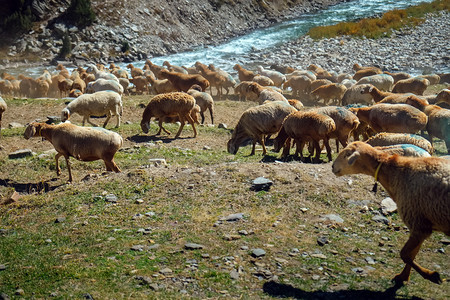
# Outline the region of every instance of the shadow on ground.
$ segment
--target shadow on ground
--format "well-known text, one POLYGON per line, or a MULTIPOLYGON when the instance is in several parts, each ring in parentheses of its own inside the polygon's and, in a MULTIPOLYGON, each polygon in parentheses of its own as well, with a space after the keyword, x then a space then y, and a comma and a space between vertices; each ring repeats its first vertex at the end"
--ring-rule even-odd
POLYGON ((0 179, 0 186, 8 187, 12 187, 19 193, 26 194, 39 193, 52 191, 56 189, 62 185, 51 185, 50 183, 51 181, 55 181, 58 179, 51 179, 51 180, 34 183, 21 183, 13 181, 9 179, 0 179))
POLYGON ((394 286, 384 291, 356 290, 345 290, 328 292, 320 291, 314 291, 310 292, 299 289, 287 284, 283 284, 272 281, 269 281, 263 284, 263 292, 273 297, 284 298, 290 297, 296 299, 314 300, 319 299, 327 300, 344 299, 353 299, 376 300, 388 300, 393 299, 402 300, 422 300, 422 298, 414 297, 407 297, 397 296, 396 293, 401 286, 394 286))

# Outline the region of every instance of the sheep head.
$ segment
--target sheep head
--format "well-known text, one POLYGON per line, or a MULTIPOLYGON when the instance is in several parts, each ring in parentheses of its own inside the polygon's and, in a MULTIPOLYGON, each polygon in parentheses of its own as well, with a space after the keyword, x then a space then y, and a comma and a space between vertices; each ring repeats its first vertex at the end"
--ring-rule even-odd
POLYGON ((370 162, 367 158, 367 153, 372 151, 376 151, 373 147, 364 142, 358 141, 351 143, 340 152, 338 156, 335 160, 332 165, 332 171, 337 177, 350 174, 356 174, 361 173, 370 175, 369 166, 370 162))
POLYGON ((66 108, 64 108, 61 113, 61 118, 62 122, 64 122, 70 118, 70 111, 66 108))
POLYGON ((142 123, 141 121, 141 125, 140 123, 142 131, 146 134, 149 132, 150 127, 150 123, 148 122, 143 121, 142 123))
POLYGON ((39 136, 39 133, 42 128, 42 124, 35 122, 29 123, 25 130, 24 134, 24 138, 28 140, 29 139, 33 137, 38 133, 39 136))
POLYGON ((235 141, 236 140, 230 139, 227 144, 227 151, 231 154, 236 154, 239 148, 239 147, 235 141))

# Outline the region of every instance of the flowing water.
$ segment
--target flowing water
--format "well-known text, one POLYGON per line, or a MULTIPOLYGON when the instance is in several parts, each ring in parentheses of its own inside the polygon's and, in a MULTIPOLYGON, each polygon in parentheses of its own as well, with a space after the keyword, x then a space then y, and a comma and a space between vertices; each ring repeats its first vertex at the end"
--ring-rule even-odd
MULTIPOLYGON (((197 61, 212 63, 218 67, 227 71, 230 71, 233 65, 240 60, 243 55, 250 53, 255 49, 269 49, 288 41, 294 40, 307 33, 310 28, 317 26, 335 24, 344 21, 349 21, 381 14, 390 10, 403 8, 425 2, 432 2, 432 0, 356 0, 335 5, 321 11, 305 14, 296 19, 280 23, 270 27, 256 30, 243 36, 232 39, 227 42, 217 46, 200 47, 192 51, 184 52, 163 56, 151 58, 152 63, 160 65, 166 60, 172 64, 179 65, 191 66, 197 61)), ((44 68, 34 68, 31 70, 9 70, 12 74, 23 72, 32 76, 41 74, 44 68)), ((132 62, 137 67, 143 68, 145 61, 132 62)), ((124 67, 129 63, 118 63, 119 66, 124 67)), ((51 68, 46 68, 52 71, 51 68)))

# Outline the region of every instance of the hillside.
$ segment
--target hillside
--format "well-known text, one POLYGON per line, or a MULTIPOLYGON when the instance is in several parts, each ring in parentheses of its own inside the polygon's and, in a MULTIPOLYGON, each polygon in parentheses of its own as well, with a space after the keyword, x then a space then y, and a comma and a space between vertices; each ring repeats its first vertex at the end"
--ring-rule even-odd
MULTIPOLYGON (((57 58, 63 44, 62 39, 64 32, 68 32, 72 48, 71 54, 67 59, 75 62, 90 60, 102 62, 113 61, 131 61, 144 59, 148 57, 187 50, 202 45, 216 44, 259 27, 263 27, 310 11, 317 10, 342 1, 336 0, 270 0, 236 1, 232 0, 162 1, 141 1, 133 0, 125 2, 121 1, 91 1, 92 7, 96 15, 96 21, 90 26, 81 29, 67 24, 67 18, 64 14, 71 1, 43 0, 45 1, 30 0, 24 2, 30 7, 32 15, 37 21, 33 23, 32 30, 22 35, 11 36, 10 30, 0 31, 0 37, 4 42, 0 49, 0 64, 5 66, 12 62, 29 62, 47 63, 57 58)), ((4 17, 10 12, 8 5, 0 16, 4 17)))

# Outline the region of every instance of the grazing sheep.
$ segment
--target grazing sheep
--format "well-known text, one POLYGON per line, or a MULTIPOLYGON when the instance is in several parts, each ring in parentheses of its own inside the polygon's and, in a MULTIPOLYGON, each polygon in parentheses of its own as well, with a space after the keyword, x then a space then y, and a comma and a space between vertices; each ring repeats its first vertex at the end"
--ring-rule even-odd
POLYGON ((160 77, 167 79, 170 81, 177 91, 182 92, 187 92, 191 86, 195 84, 199 85, 204 92, 210 85, 209 81, 202 76, 198 74, 193 75, 173 72, 164 69, 160 71, 160 77))
POLYGON ((284 118, 291 113, 297 111, 294 107, 283 101, 275 101, 247 109, 241 116, 234 130, 233 131, 231 139, 227 142, 227 149, 229 153, 236 154, 240 146, 251 138, 253 145, 250 155, 254 155, 257 142, 261 144, 263 148, 263 155, 266 155, 267 151, 264 142, 264 135, 271 135, 277 133, 281 128, 284 118))
POLYGON ((372 95, 364 92, 365 91, 369 91, 369 89, 373 86, 370 84, 358 84, 360 85, 355 85, 349 88, 345 91, 344 96, 342 96, 341 105, 360 104, 370 105, 373 103, 373 99, 372 95))
POLYGON ((419 110, 407 104, 386 104, 376 104, 370 107, 350 108, 350 109, 360 120, 365 122, 376 132, 410 133, 415 133, 424 129, 427 123, 427 116, 419 110))
POLYGON ((399 96, 399 94, 383 91, 371 84, 366 84, 360 91, 361 94, 370 94, 375 102, 379 102, 385 98, 386 97, 394 95, 395 96, 399 96))
POLYGON ((283 101, 287 102, 287 99, 280 93, 270 88, 267 88, 262 86, 255 82, 252 82, 248 87, 248 91, 252 92, 256 94, 258 98, 258 103, 261 104, 265 102, 266 101, 283 101))
POLYGON ((147 77, 147 78, 151 85, 151 93, 154 94, 161 94, 165 93, 176 92, 177 90, 173 85, 168 79, 161 79, 163 80, 154 79, 151 77, 147 77))
POLYGON ((356 85, 361 84, 371 84, 378 89, 384 91, 391 91, 394 84, 394 80, 391 75, 383 74, 376 74, 378 75, 373 75, 364 77, 357 81, 356 85))
POLYGON ((169 71, 181 73, 186 74, 188 74, 188 71, 182 67, 175 65, 170 64, 170 62, 168 61, 164 61, 163 64, 163 66, 166 66, 169 71))
POLYGON ((247 81, 252 81, 253 78, 256 74, 252 71, 248 70, 244 68, 240 65, 238 64, 234 64, 236 65, 232 68, 238 72, 238 77, 240 82, 247 81))
POLYGON ((431 271, 418 265, 414 260, 424 240, 430 236, 433 231, 438 231, 450 236, 450 161, 434 157, 405 157, 397 155, 390 155, 374 148, 363 142, 353 142, 343 149, 332 165, 332 171, 337 176, 360 173, 375 177, 387 191, 392 199, 396 202, 399 214, 410 231, 409 238, 399 254, 406 265, 401 273, 395 276, 393 280, 399 285, 409 280, 411 266, 424 278, 436 283, 442 283, 439 272, 431 271))
POLYGON ((290 77, 287 81, 285 81, 283 85, 283 89, 287 89, 289 86, 292 90, 292 96, 295 97, 300 96, 306 94, 309 90, 312 83, 312 80, 308 77, 304 75, 299 75, 301 76, 294 76, 290 77))
POLYGON ((121 96, 117 93, 112 91, 101 91, 91 94, 85 94, 80 96, 69 103, 62 111, 61 119, 64 121, 68 120, 72 114, 76 113, 83 116, 82 126, 86 121, 93 126, 98 126, 90 121, 90 116, 101 116, 108 115, 103 125, 105 128, 112 115, 117 117, 116 129, 120 126, 121 117, 123 109, 121 96))
POLYGON ((326 107, 322 107, 315 110, 317 113, 324 114, 330 117, 334 120, 336 128, 328 137, 336 139, 336 146, 338 152, 339 150, 339 141, 343 147, 347 146, 349 136, 353 130, 357 128, 360 123, 356 115, 349 110, 343 107, 333 106, 328 106, 326 107))
POLYGON ((377 67, 373 66, 362 66, 357 63, 355 63, 352 67, 355 72, 362 70, 370 70, 381 71, 381 69, 377 67))
POLYGON ((433 153, 433 148, 431 144, 428 140, 421 136, 415 134, 399 133, 393 133, 381 132, 369 138, 365 142, 372 146, 387 146, 401 144, 411 144, 419 147, 431 154, 433 153))
POLYGON ((254 82, 252 81, 243 81, 236 85, 234 89, 236 94, 238 94, 239 98, 239 101, 257 101, 258 97, 255 93, 249 90, 249 86, 254 82))
POLYGON ((396 154, 403 156, 418 157, 431 157, 430 153, 429 153, 425 150, 415 145, 409 144, 395 144, 397 145, 383 146, 378 146, 374 147, 375 149, 382 150, 382 151, 391 155, 396 154))
POLYGON ((321 86, 311 92, 311 96, 317 100, 323 99, 325 104, 328 104, 329 101, 336 101, 336 103, 341 103, 341 100, 347 89, 343 84, 336 83, 332 83, 327 85, 321 86))
POLYGON ((274 84, 273 80, 266 76, 262 75, 257 75, 253 77, 252 81, 257 83, 261 85, 262 86, 274 86, 274 84))
POLYGON ((429 137, 430 142, 433 146, 433 137, 436 137, 440 139, 444 140, 447 148, 448 154, 450 154, 450 110, 434 105, 429 105, 427 101, 413 95, 408 97, 406 103, 424 112, 428 117, 428 121, 426 127, 429 137))
MULTIPOLYGON (((178 116, 174 116, 170 117, 169 116, 165 116, 160 118, 155 118, 155 121, 159 121, 161 118, 163 123, 175 123, 180 122, 180 120, 178 116)), ((198 113, 200 113, 200 109, 199 105, 195 104, 193 109, 190 111, 190 115, 193 120, 195 124, 200 124, 198 121, 198 113)), ((162 127, 160 127, 159 130, 156 135, 158 135, 161 133, 162 129, 162 127)))
POLYGON ((440 76, 436 74, 429 74, 425 75, 420 75, 416 77, 421 78, 423 78, 428 80, 430 85, 432 85, 439 84, 440 80, 440 76))
POLYGON ((114 156, 117 151, 123 144, 123 139, 119 134, 102 128, 92 128, 82 127, 69 123, 63 123, 56 125, 51 125, 44 123, 39 123, 33 122, 28 125, 23 136, 27 139, 34 137, 42 137, 49 141, 54 147, 57 152, 55 158, 57 175, 61 175, 61 171, 58 160, 62 156, 64 156, 68 170, 69 176, 68 182, 73 181, 69 159, 71 157, 81 161, 93 161, 101 159, 104 161, 107 171, 121 172, 114 160, 114 156))
POLYGON ((211 95, 205 92, 201 92, 201 87, 197 85, 194 85, 186 92, 190 95, 195 99, 196 103, 199 107, 200 108, 199 112, 201 116, 201 124, 204 124, 205 118, 204 113, 208 108, 210 113, 211 119, 211 124, 214 124, 214 101, 211 95))
POLYGON ((361 78, 374 75, 381 74, 382 74, 382 71, 379 69, 375 69, 369 68, 371 69, 364 69, 356 71, 357 72, 353 75, 353 79, 357 81, 359 81, 361 78))
POLYGON ((293 139, 297 147, 296 154, 299 153, 302 160, 303 158, 303 149, 305 142, 312 141, 316 154, 313 160, 315 162, 320 162, 320 155, 321 151, 319 141, 323 139, 327 152, 328 161, 331 161, 331 149, 328 141, 331 133, 336 130, 336 126, 332 118, 324 114, 318 113, 314 111, 298 111, 288 115, 284 120, 281 128, 277 136, 274 141, 274 151, 277 152, 283 147, 282 157, 287 157, 290 151, 291 139, 293 139))
POLYGON ((0 135, 1 137, 1 132, 2 118, 3 114, 6 110, 7 109, 7 105, 6 103, 0 95, 0 135))
POLYGON ((416 95, 423 95, 424 91, 426 90, 430 83, 427 79, 415 77, 413 77, 408 79, 400 80, 395 84, 392 90, 392 92, 397 93, 412 93, 416 95))
POLYGON ((257 69, 259 74, 269 77, 274 83, 274 85, 281 88, 283 84, 286 80, 286 76, 283 74, 277 71, 264 69, 262 66, 258 66, 257 69))
POLYGON ((195 99, 189 94, 181 92, 175 92, 169 93, 160 94, 152 98, 144 110, 140 125, 144 133, 148 133, 150 126, 150 121, 152 117, 159 118, 159 128, 158 135, 162 128, 167 134, 171 133, 165 129, 162 124, 165 117, 178 117, 181 124, 177 133, 175 139, 179 137, 186 121, 192 126, 194 133, 194 139, 197 135, 194 121, 191 116, 191 112, 194 108, 195 104, 195 99))
POLYGON ((386 71, 383 73, 392 76, 394 80, 394 84, 398 82, 399 80, 403 80, 406 79, 411 78, 411 75, 407 73, 403 72, 392 73, 387 71, 386 71))
POLYGON ((101 91, 113 91, 121 95, 122 95, 124 91, 123 87, 119 82, 119 81, 103 79, 104 78, 100 78, 96 80, 88 83, 86 89, 86 93, 93 93, 101 91))

